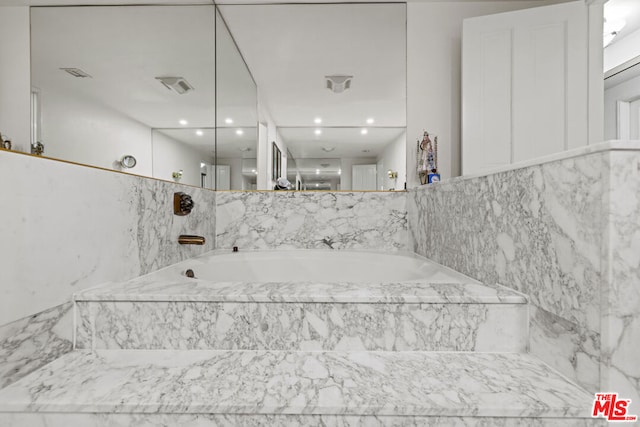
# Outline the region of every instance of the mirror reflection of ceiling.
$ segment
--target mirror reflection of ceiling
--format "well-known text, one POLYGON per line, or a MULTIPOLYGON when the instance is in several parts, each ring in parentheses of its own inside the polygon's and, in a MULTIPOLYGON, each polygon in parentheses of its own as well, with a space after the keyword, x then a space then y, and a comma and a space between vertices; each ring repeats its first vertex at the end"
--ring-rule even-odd
POLYGON ((287 142, 287 146, 294 158, 298 159, 307 158, 323 159, 328 158, 342 158, 377 157, 383 154, 384 149, 393 141, 404 135, 406 128, 383 128, 379 127, 367 128, 347 128, 325 127, 321 128, 321 134, 317 135, 314 128, 295 128, 282 127, 277 128, 283 139, 287 142), (368 130, 366 134, 362 133, 364 129, 368 130))
POLYGON ((320 116, 323 126, 357 126, 366 124, 367 118, 374 118, 376 126, 393 127, 406 126, 406 6, 402 4, 289 4, 285 5, 220 5, 219 8, 258 86, 261 100, 278 127, 315 126, 314 119, 320 116), (324 75, 354 75, 350 89, 338 94, 326 89, 324 75))
POLYGON ((153 128, 169 128, 178 126, 181 119, 188 119, 189 127, 215 127, 215 85, 212 77, 215 73, 214 9, 210 6, 179 6, 139 7, 131 6, 126 8, 114 7, 32 8, 32 86, 63 92, 95 102, 119 112, 153 128), (183 95, 179 95, 163 86, 155 77, 176 76, 184 77, 196 89, 183 95), (80 68, 92 78, 74 78, 59 68, 80 68))

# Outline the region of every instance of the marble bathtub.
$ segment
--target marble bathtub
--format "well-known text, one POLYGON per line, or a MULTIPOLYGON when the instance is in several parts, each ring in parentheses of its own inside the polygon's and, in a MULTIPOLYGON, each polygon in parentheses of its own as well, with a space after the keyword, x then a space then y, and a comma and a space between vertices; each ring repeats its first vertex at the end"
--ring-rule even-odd
POLYGON ((214 251, 129 281, 104 285, 75 295, 77 326, 75 336, 76 348, 84 349, 269 350, 317 351, 321 350, 454 351, 526 351, 528 306, 523 295, 499 285, 484 284, 414 254, 386 253, 368 251, 290 250, 241 252, 214 251), (187 270, 193 271, 194 277, 188 277, 187 270))

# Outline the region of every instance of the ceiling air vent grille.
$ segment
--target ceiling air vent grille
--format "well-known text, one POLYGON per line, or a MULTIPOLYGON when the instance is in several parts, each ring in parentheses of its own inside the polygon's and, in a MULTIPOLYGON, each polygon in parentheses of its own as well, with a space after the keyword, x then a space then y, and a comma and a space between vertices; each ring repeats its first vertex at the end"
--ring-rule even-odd
POLYGON ((185 78, 181 77, 156 77, 156 79, 160 81, 167 89, 172 90, 179 94, 184 94, 190 91, 194 90, 194 88, 185 78))
POLYGON ((350 88, 353 76, 341 75, 331 75, 329 76, 325 76, 325 80, 326 88, 336 93, 340 93, 350 88))
POLYGON ((64 71, 73 76, 79 78, 91 78, 93 77, 84 71, 78 68, 60 68, 60 70, 64 71))

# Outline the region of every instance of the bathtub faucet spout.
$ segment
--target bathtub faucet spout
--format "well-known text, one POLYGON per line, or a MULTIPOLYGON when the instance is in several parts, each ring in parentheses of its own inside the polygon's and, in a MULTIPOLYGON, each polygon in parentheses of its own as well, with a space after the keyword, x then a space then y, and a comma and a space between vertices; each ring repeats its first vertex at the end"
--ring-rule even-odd
POLYGON ((180 235, 178 239, 178 243, 184 245, 204 245, 205 243, 205 238, 201 236, 189 235, 180 235))

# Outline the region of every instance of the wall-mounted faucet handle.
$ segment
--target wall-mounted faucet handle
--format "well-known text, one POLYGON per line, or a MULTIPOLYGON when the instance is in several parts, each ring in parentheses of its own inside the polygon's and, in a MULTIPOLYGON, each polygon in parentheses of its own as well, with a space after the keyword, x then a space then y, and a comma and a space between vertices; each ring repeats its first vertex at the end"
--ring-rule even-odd
POLYGON ((189 214, 194 207, 194 203, 191 197, 185 193, 181 192, 175 192, 174 195, 174 214, 182 216, 189 214))

